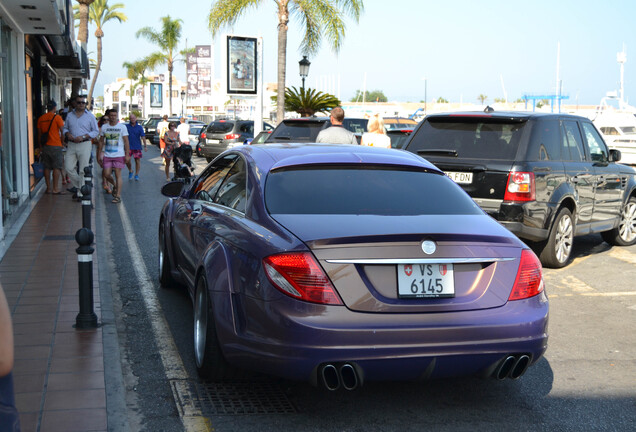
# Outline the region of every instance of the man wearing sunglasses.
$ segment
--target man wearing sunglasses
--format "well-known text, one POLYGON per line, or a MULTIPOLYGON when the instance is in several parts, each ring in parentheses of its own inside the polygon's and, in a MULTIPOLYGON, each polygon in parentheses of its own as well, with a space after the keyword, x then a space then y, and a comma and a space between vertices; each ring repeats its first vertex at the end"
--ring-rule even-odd
POLYGON ((91 140, 99 135, 99 130, 95 116, 91 112, 86 109, 86 98, 83 96, 76 96, 75 101, 75 109, 67 115, 63 132, 68 144, 64 164, 65 169, 69 176, 72 187, 68 190, 73 192, 73 198, 78 200, 81 196, 80 188, 83 183, 83 178, 84 168, 89 164, 92 148, 91 140), (79 172, 78 172, 75 165, 79 165, 79 172))

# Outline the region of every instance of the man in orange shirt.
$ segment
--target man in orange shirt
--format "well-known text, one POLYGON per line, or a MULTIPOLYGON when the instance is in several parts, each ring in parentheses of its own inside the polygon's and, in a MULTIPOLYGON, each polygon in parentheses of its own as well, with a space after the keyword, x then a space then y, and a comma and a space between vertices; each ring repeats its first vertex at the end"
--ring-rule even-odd
POLYGON ((63 151, 63 145, 61 139, 61 131, 64 126, 64 121, 61 116, 56 114, 56 102, 52 100, 47 103, 47 113, 41 116, 36 123, 39 131, 41 135, 48 133, 48 137, 46 145, 40 147, 41 162, 44 168, 44 176, 47 188, 45 193, 52 194, 62 194, 59 188, 60 177, 64 162, 63 151), (53 171, 53 176, 52 183, 50 178, 51 170, 53 171))

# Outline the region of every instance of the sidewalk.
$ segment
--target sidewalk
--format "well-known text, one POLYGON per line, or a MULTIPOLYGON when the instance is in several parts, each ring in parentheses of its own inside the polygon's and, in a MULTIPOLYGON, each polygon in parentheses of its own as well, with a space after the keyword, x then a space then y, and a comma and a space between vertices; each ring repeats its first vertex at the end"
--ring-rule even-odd
POLYGON ((14 328, 15 357, 14 376, 16 402, 20 415, 22 431, 53 432, 127 430, 123 383, 107 263, 107 253, 104 240, 103 205, 99 190, 93 197, 92 230, 95 234, 93 262, 94 310, 100 324, 99 328, 78 330, 74 328, 79 308, 78 257, 76 251, 75 233, 82 227, 82 204, 71 200, 71 194, 57 195, 44 194, 44 182, 40 182, 31 204, 31 212, 23 217, 24 223, 8 246, 9 236, 0 252, 0 279, 11 309, 14 328))

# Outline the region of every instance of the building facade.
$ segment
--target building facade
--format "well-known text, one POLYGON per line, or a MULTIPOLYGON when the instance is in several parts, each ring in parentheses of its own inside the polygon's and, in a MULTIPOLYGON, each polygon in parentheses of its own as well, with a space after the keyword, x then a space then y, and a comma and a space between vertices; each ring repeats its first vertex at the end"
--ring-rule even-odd
POLYGON ((77 80, 76 87, 85 87, 85 82, 88 77, 88 62, 85 49, 75 41, 72 0, 1 0, 0 5, 0 179, 2 191, 2 222, 0 226, 0 241, 4 240, 21 213, 29 203, 33 192, 41 179, 34 176, 31 164, 35 161, 38 135, 36 125, 38 117, 44 113, 47 101, 55 99, 60 109, 71 95, 73 79, 77 80))

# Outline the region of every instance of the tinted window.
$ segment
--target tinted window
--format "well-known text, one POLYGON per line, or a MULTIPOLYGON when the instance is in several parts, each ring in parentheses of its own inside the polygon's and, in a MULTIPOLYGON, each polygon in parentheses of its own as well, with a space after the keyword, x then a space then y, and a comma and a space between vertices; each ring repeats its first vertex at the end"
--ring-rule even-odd
POLYGON ((235 209, 244 213, 245 209, 247 195, 246 188, 246 174, 245 163, 242 158, 238 158, 228 173, 220 187, 218 189, 217 195, 214 199, 215 202, 221 205, 235 209))
POLYGON ((266 203, 270 214, 336 214, 359 215, 410 215, 433 214, 482 214, 478 206, 454 182, 444 175, 422 171, 364 167, 307 167, 300 169, 281 170, 270 173, 267 179, 265 189, 266 203))
POLYGON ((268 139, 268 141, 277 140, 292 141, 296 140, 307 141, 314 141, 324 124, 323 122, 307 121, 298 121, 286 122, 284 121, 274 130, 268 139))
POLYGON ((563 143, 565 150, 563 153, 564 160, 577 161, 585 161, 585 154, 581 135, 576 121, 563 121, 564 130, 563 143))
POLYGON ((230 122, 221 121, 217 122, 213 122, 208 126, 207 131, 209 133, 226 133, 231 132, 234 126, 234 122, 230 122))
POLYGON ((240 132, 242 133, 246 133, 253 134, 253 132, 254 128, 253 123, 242 123, 240 126, 240 132))
POLYGON ((368 119, 349 119, 345 118, 343 122, 343 126, 347 129, 356 134, 363 134, 366 130, 368 119))
POLYGON ((227 155, 208 166, 193 186, 192 190, 194 195, 194 198, 206 201, 212 201, 222 181, 227 174, 238 156, 236 155, 227 155))
POLYGON ((607 162, 609 159, 608 152, 605 145, 597 131, 594 126, 590 123, 586 122, 581 123, 590 154, 591 160, 595 162, 607 162))
POLYGON ((558 120, 548 120, 538 121, 533 128, 532 135, 530 142, 530 153, 528 156, 529 160, 546 160, 557 161, 561 160, 561 143, 560 124, 558 120))
MULTIPOLYGON (((511 123, 496 119, 472 118, 462 117, 452 118, 444 117, 427 119, 409 145, 408 150, 412 152, 418 152, 424 150, 456 151, 458 158, 468 159, 473 158, 478 159, 511 160, 515 158, 522 132, 527 122, 515 122, 511 123)), ((420 152, 422 156, 426 157, 426 152, 420 152)))
POLYGON ((199 135, 201 131, 203 128, 203 126, 202 126, 196 125, 198 126, 191 126, 190 129, 189 134, 192 135, 199 135))

